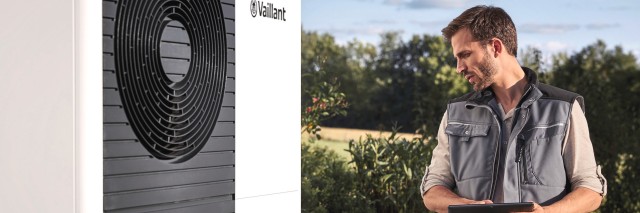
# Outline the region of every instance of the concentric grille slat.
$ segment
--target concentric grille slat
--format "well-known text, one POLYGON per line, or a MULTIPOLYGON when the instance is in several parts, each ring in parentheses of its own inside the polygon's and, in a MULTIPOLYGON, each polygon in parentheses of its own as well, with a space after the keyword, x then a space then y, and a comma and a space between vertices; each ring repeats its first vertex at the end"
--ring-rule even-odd
POLYGON ((115 18, 114 45, 114 61, 120 97, 131 126, 138 139, 155 158, 182 162, 194 156, 205 144, 215 127, 221 106, 227 80, 226 73, 227 62, 234 62, 233 52, 227 48, 224 18, 220 4, 212 4, 212 1, 188 1, 167 0, 163 1, 122 1, 117 4, 118 11, 115 18), (185 31, 188 36, 178 36, 180 31, 185 31), (187 73, 180 71, 188 67, 187 73))
POLYGON ((234 0, 103 0, 103 114, 103 136, 104 212, 234 212, 235 168, 235 36, 234 0))

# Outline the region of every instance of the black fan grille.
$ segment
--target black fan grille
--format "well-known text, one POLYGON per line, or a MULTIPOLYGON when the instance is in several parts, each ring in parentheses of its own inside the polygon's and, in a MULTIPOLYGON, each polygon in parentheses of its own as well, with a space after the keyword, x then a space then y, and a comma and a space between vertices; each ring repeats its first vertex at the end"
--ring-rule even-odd
POLYGON ((118 2, 118 10, 115 20, 114 51, 118 85, 126 115, 134 132, 143 145, 154 157, 176 163, 186 161, 199 152, 206 143, 214 128, 220 109, 225 86, 227 55, 223 14, 219 3, 208 1, 170 0, 150 1, 131 0, 118 2), (165 74, 173 71, 163 69, 160 51, 160 46, 163 30, 173 20, 181 23, 189 36, 191 54, 188 72, 179 82, 171 79, 165 74))

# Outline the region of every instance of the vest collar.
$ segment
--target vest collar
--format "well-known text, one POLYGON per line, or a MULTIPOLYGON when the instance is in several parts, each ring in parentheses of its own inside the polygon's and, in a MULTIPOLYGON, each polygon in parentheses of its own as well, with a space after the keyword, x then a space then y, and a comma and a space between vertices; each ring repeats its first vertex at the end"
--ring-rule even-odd
MULTIPOLYGON (((539 84, 536 73, 532 70, 526 67, 521 67, 525 73, 525 77, 528 82, 523 97, 520 101, 518 105, 523 108, 526 108, 536 101, 542 97, 542 92, 538 88, 538 84, 539 84)), ((472 108, 478 105, 487 105, 489 101, 495 98, 494 93, 490 86, 480 91, 477 91, 468 99, 466 104, 467 108, 472 108)))

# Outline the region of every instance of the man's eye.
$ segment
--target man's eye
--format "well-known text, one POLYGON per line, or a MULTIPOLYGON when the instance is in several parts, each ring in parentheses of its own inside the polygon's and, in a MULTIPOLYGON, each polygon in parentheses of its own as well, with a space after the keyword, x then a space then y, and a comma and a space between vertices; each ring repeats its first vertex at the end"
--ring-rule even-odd
POLYGON ((458 53, 456 56, 456 59, 459 60, 467 58, 470 56, 471 52, 460 52, 462 53, 458 53))

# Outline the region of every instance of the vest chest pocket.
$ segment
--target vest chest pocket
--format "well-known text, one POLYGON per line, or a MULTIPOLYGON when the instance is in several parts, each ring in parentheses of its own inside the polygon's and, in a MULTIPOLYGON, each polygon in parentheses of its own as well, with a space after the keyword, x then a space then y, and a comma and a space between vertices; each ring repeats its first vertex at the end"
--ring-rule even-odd
POLYGON ((557 123, 555 124, 537 126, 526 131, 518 137, 518 142, 523 144, 519 146, 521 157, 521 168, 524 167, 523 176, 523 183, 527 184, 563 187, 566 185, 566 173, 564 168, 564 164, 562 156, 562 145, 565 133, 565 123, 557 123))
POLYGON ((453 122, 450 122, 445 129, 445 133, 451 136, 457 136, 461 142, 466 142, 472 137, 483 136, 487 136, 489 131, 490 125, 480 124, 469 124, 453 122))
POLYGON ((496 143, 490 143, 496 139, 490 133, 490 129, 491 125, 481 124, 472 124, 451 122, 445 127, 445 132, 449 138, 450 160, 453 175, 457 184, 461 191, 470 190, 474 187, 472 187, 465 189, 465 183, 469 183, 475 181, 479 181, 475 178, 482 178, 490 180, 492 175, 493 167, 493 163, 496 155, 495 151, 496 143))

